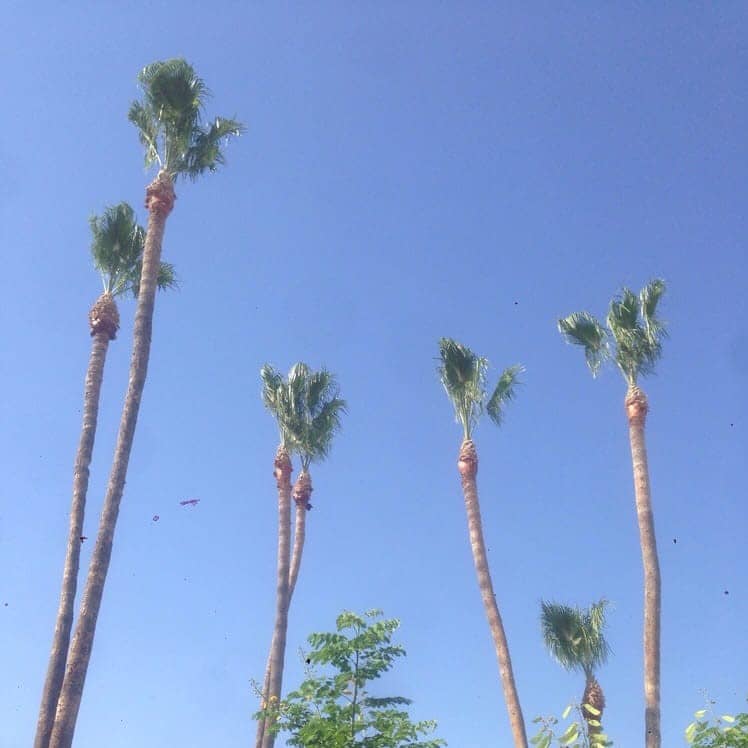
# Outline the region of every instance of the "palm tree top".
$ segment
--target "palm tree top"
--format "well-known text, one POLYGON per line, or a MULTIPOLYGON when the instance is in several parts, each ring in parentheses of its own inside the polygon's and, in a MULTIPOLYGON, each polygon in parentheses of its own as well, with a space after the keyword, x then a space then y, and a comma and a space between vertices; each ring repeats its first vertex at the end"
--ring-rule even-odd
POLYGON ((519 374, 524 370, 520 364, 509 367, 503 371, 494 390, 488 398, 486 388, 486 378, 488 367, 488 359, 478 356, 469 348, 450 338, 441 338, 439 342, 440 362, 438 369, 441 382, 455 409, 456 419, 463 427, 464 439, 471 439, 472 432, 484 410, 495 424, 501 425, 503 421, 505 406, 514 397, 519 374))
POLYGON ((605 638, 606 615, 605 610, 608 604, 604 598, 586 609, 541 601, 541 623, 544 642, 552 657, 563 667, 568 670, 581 669, 590 677, 596 668, 605 662, 610 652, 610 648, 605 638))
POLYGON ((245 130, 241 123, 233 119, 217 117, 207 124, 203 122, 203 109, 210 92, 203 80, 196 75, 194 68, 181 57, 153 63, 143 68, 138 77, 143 91, 142 101, 133 102, 127 118, 138 128, 140 140, 144 147, 146 167, 156 164, 174 179, 183 174, 194 180, 206 171, 214 171, 225 162, 222 146, 229 137, 239 135, 245 130))
MULTIPOLYGON (((142 259, 145 243, 145 229, 137 223, 133 208, 126 201, 106 208, 101 216, 93 216, 88 220, 92 234, 91 251, 95 267, 101 275, 105 292, 115 297, 128 292, 137 297, 142 266, 142 259)), ((161 262, 157 282, 160 289, 175 288, 178 284, 174 267, 169 263, 161 262)))
POLYGON ((625 287, 611 301, 606 319, 607 329, 593 316, 587 312, 576 312, 558 321, 558 329, 567 342, 584 347, 586 362, 594 377, 598 374, 603 363, 611 357, 630 387, 635 387, 639 377, 653 373, 655 365, 661 354, 663 340, 667 334, 664 323, 657 317, 657 307, 666 289, 664 281, 660 279, 653 279, 637 295, 625 287))
POLYGON ((263 401, 277 420, 280 431, 281 443, 288 449, 299 454, 303 468, 307 470, 311 463, 325 458, 329 453, 333 438, 341 426, 341 417, 346 411, 346 402, 339 397, 339 391, 335 376, 325 369, 314 371, 307 364, 300 362, 291 368, 286 378, 267 363, 260 371, 263 384, 263 401))

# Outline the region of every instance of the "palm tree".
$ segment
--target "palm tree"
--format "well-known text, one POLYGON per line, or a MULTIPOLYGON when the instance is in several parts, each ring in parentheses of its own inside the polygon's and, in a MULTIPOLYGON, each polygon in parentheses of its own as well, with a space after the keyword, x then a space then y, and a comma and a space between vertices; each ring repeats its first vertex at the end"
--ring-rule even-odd
MULTIPOLYGON (((314 371, 304 363, 297 363, 290 371, 286 382, 269 365, 262 369, 263 383, 272 382, 271 391, 277 393, 281 390, 283 395, 270 398, 266 396, 267 386, 263 389, 265 403, 281 424, 282 437, 300 457, 302 468, 293 487, 292 495, 295 505, 294 545, 287 576, 287 596, 284 600, 286 607, 285 614, 276 615, 276 627, 279 619, 287 629, 288 610, 298 577, 305 540, 306 512, 311 509, 310 498, 313 490, 310 471, 311 463, 323 460, 328 456, 334 436, 340 428, 340 417, 345 412, 346 404, 340 397, 335 377, 325 369, 314 371), (280 401, 285 407, 277 407, 280 401)), ((285 630, 281 636, 274 635, 263 684, 263 701, 274 704, 280 697, 286 634, 285 630), (281 671, 277 674, 273 666, 280 661, 281 671), (279 653, 281 641, 284 651, 279 653)), ((276 736, 270 726, 274 717, 270 716, 259 721, 256 742, 257 748, 272 748, 276 736)), ((280 583, 283 578, 279 563, 278 579, 280 583)))
POLYGON ((179 58, 151 64, 141 71, 139 78, 144 94, 142 102, 136 102, 130 107, 129 118, 138 128, 141 142, 146 148, 145 165, 159 164, 158 175, 146 190, 146 206, 149 213, 135 318, 130 373, 113 463, 76 629, 60 696, 50 744, 52 748, 69 748, 72 741, 113 545, 113 538, 146 377, 150 349, 155 296, 165 224, 175 200, 174 182, 180 175, 195 179, 206 171, 215 171, 224 160, 221 148, 227 137, 240 134, 242 127, 237 121, 218 118, 207 127, 202 125, 202 109, 209 90, 187 62, 179 58))
POLYGON ((463 439, 458 458, 458 469, 460 473, 468 521, 469 536, 478 583, 494 644, 514 742, 517 748, 527 748, 527 739, 523 717, 514 677, 508 645, 491 578, 486 553, 477 487, 478 455, 472 436, 472 432, 484 410, 497 425, 502 424, 505 405, 513 398, 518 376, 522 369, 519 365, 506 368, 487 402, 485 386, 488 363, 486 359, 475 355, 470 349, 451 339, 443 338, 439 342, 441 362, 439 368, 440 379, 454 407, 457 421, 463 426, 463 439))
MULTIPOLYGON (((60 598, 47 673, 44 684, 35 740, 35 748, 47 748, 52 727, 58 698, 64 675, 72 626, 74 601, 76 596, 89 469, 95 438, 102 381, 109 342, 115 339, 119 326, 119 314, 115 299, 130 290, 137 297, 136 276, 143 254, 145 230, 137 224, 133 209, 125 202, 105 209, 104 215, 90 218, 92 237, 91 250, 95 267, 103 280, 103 292, 89 311, 89 324, 92 346, 85 381, 82 428, 75 459, 69 529, 60 598)), ((176 286, 174 268, 167 263, 162 263, 158 287, 165 288, 176 286)))
POLYGON ((587 730, 592 742, 595 735, 602 735, 601 721, 605 705, 604 693, 595 675, 596 669, 606 661, 610 650, 604 635, 605 623, 605 609, 608 602, 603 599, 584 610, 574 607, 541 601, 541 623, 544 642, 551 656, 563 667, 568 670, 581 670, 585 675, 585 687, 582 699, 582 711, 587 722, 587 730))
POLYGON ((588 312, 574 313, 558 321, 559 330, 568 342, 584 348, 587 364, 595 377, 604 361, 612 357, 628 386, 624 402, 628 421, 636 505, 644 574, 644 630, 643 634, 645 710, 645 744, 647 748, 658 748, 661 744, 660 713, 660 652, 661 582, 654 523, 645 439, 645 422, 648 409, 647 397, 638 384, 639 378, 653 372, 655 364, 661 355, 662 341, 666 334, 663 323, 656 317, 657 306, 665 291, 665 283, 657 278, 643 287, 638 296, 626 288, 611 301, 606 321, 608 330, 588 312))

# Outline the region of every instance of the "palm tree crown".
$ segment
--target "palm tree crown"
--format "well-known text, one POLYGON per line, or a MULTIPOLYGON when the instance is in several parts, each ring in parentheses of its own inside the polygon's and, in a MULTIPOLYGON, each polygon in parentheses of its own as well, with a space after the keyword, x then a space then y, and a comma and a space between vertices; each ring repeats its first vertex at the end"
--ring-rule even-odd
POLYGON ((307 364, 299 362, 292 367, 286 379, 270 365, 263 366, 261 373, 263 384, 263 400, 278 422, 282 444, 288 449, 298 454, 301 460, 303 469, 308 469, 311 463, 325 458, 328 454, 334 436, 341 427, 341 416, 346 410, 346 402, 339 397, 338 386, 334 376, 328 370, 313 371, 307 364))
POLYGON ((587 312, 576 312, 558 321, 559 330, 567 342, 584 347, 586 362, 595 377, 604 363, 609 357, 613 359, 630 387, 636 387, 638 378, 653 372, 655 364, 661 354, 661 343, 666 334, 664 323, 656 317, 657 306, 665 291, 665 282, 655 278, 640 291, 638 296, 627 288, 623 288, 620 294, 611 301, 606 321, 608 330, 594 317, 587 312), (611 351, 610 336, 615 341, 615 350, 611 351))
MULTIPOLYGON (((145 230, 138 224, 132 207, 124 201, 114 206, 106 207, 102 216, 94 216, 89 219, 92 236, 91 250, 95 266, 101 275, 105 292, 114 297, 130 292, 137 298, 138 293, 145 239, 145 230)), ((169 263, 161 262, 157 284, 161 290, 178 286, 174 266, 169 263)))
POLYGON ((484 410, 497 425, 502 425, 505 404, 514 397, 519 374, 523 371, 523 367, 519 365, 509 367, 503 371, 491 396, 487 398, 486 385, 487 359, 478 356, 467 347, 449 338, 443 338, 439 340, 440 356, 439 375, 446 392, 454 406, 457 421, 463 426, 465 440, 470 439, 473 430, 484 410))
POLYGON ((591 605, 589 609, 584 609, 542 601, 541 625, 545 644, 551 655, 563 667, 568 670, 580 669, 590 678, 596 668, 607 660, 610 650, 604 635, 606 621, 605 616, 606 600, 603 599, 591 605))
POLYGON ((238 136, 244 129, 240 122, 232 119, 217 117, 207 125, 203 124, 203 106, 210 93, 204 82, 184 59, 176 58, 157 62, 143 68, 138 77, 144 93, 142 102, 133 102, 128 113, 129 120, 138 127, 140 139, 146 150, 145 159, 146 167, 156 163, 174 179, 182 173, 193 180, 206 171, 215 171, 225 160, 221 148, 223 142, 230 136, 238 136))

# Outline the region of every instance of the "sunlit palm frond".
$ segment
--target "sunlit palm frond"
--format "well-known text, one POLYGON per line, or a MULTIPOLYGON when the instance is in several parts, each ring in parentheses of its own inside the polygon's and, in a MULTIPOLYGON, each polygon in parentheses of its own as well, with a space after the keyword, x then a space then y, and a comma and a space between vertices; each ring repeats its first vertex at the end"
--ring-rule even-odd
POLYGON ((128 120, 137 127, 140 141, 145 149, 145 164, 146 168, 155 163, 161 164, 158 141, 158 127, 150 113, 140 102, 133 102, 128 113, 128 120))
POLYGON ((146 148, 146 166, 156 162, 168 171, 175 180, 180 173, 194 179, 205 171, 215 171, 225 160, 220 146, 230 137, 239 135, 244 128, 237 120, 216 117, 206 128, 201 124, 205 101, 211 95, 204 82, 184 59, 176 58, 147 65, 138 76, 143 92, 143 101, 134 103, 130 109, 129 118, 138 128, 141 141, 146 148))
POLYGON ((206 131, 201 129, 195 132, 192 143, 184 154, 182 171, 193 180, 206 171, 215 172, 220 164, 225 164, 225 158, 221 148, 222 144, 231 136, 239 136, 244 130, 243 126, 237 120, 217 118, 206 131))
POLYGON ((342 424, 341 417, 347 410, 346 401, 336 397, 324 402, 312 420, 306 423, 302 432, 296 435, 298 447, 303 466, 308 468, 310 463, 322 460, 328 456, 334 437, 340 429, 342 424))
POLYGON ((262 384, 262 397, 264 405, 275 415, 278 404, 278 394, 283 384, 283 376, 269 364, 265 364, 261 369, 260 373, 262 384))
POLYGON ((482 411, 485 397, 485 380, 488 363, 486 358, 479 357, 467 347, 449 338, 442 338, 439 342, 440 355, 439 376, 446 392, 454 406, 457 420, 463 426, 465 438, 469 438, 473 428, 482 411))
POLYGON ((515 389, 519 382, 518 377, 524 370, 523 365, 514 365, 504 370, 486 406, 486 411, 489 417, 498 425, 502 425, 504 414, 504 408, 507 403, 514 398, 516 392, 515 389))
POLYGON ((593 375, 596 376, 605 360, 610 356, 607 331, 597 319, 587 312, 575 312, 558 321, 558 329, 567 342, 584 348, 586 362, 593 375))
POLYGON ((651 345, 655 348, 659 347, 661 340, 668 335, 664 323, 657 316, 657 307, 666 289, 664 281, 660 279, 653 279, 640 291, 639 298, 642 319, 647 337, 651 345))
POLYGON ((128 284, 144 248, 145 230, 138 225, 134 211, 130 205, 124 202, 106 208, 102 216, 94 216, 89 219, 92 236, 91 250, 95 266, 102 276, 105 290, 115 296, 119 295, 128 289, 128 284))
POLYGON ((541 625, 544 642, 550 654, 566 669, 578 669, 590 674, 600 665, 605 662, 610 650, 604 634, 606 624, 605 611, 607 601, 601 600, 585 610, 574 607, 541 601, 541 625))

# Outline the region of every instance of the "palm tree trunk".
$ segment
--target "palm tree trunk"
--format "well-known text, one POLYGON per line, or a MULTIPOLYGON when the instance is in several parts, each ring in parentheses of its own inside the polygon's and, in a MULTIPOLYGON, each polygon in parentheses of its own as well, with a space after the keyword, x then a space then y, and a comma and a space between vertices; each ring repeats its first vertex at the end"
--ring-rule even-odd
POLYGON ((483 534, 477 487, 478 456, 473 441, 467 438, 461 446, 458 462, 467 514, 470 542, 480 591, 494 644, 499 667, 501 680, 515 746, 517 748, 527 748, 527 739, 522 712, 513 673, 507 640, 498 607, 489 570, 483 534))
POLYGON ((90 465, 95 439, 102 380, 109 342, 115 339, 119 323, 119 317, 115 301, 109 293, 103 293, 89 312, 92 340, 92 346, 85 381, 82 426, 74 466, 74 474, 68 538, 60 597, 50 657, 43 690, 34 744, 34 748, 47 748, 53 726, 57 704, 65 672, 72 625, 80 561, 80 554, 90 465))
POLYGON ((644 574, 644 679, 645 701, 645 748, 660 748, 661 742, 660 719, 660 631, 661 609, 661 582, 653 515, 645 438, 645 423, 648 407, 646 395, 637 386, 629 387, 625 401, 628 422, 635 492, 635 496, 644 574))
POLYGON ((603 690, 596 678, 592 672, 587 672, 586 677, 585 688, 582 699, 582 712, 587 724, 587 732, 589 736, 597 735, 602 733, 602 718, 605 705, 605 699, 603 690), (597 714, 592 713, 585 709, 585 705, 588 705, 597 711, 597 714), (595 721, 598 724, 590 724, 595 721))
MULTIPOLYGON (((290 561, 289 574, 288 602, 289 610, 298 577, 304 547, 305 537, 306 512, 310 506, 308 502, 312 491, 310 475, 307 470, 302 470, 295 483, 292 494, 296 505, 295 516, 294 543, 290 561)), ((267 659, 262 691, 263 699, 267 700, 270 687, 271 659, 272 650, 267 659)), ((258 729, 258 735, 256 748, 262 748, 262 735, 258 729)), ((264 735, 264 726, 262 731, 264 735)))
POLYGON ((269 716, 259 721, 256 739, 258 745, 262 748, 274 748, 275 736, 272 728, 276 720, 275 709, 279 706, 282 686, 289 605, 290 601, 289 592, 291 513, 291 488, 290 477, 292 468, 290 458, 285 448, 281 446, 276 454, 275 461, 275 474, 278 492, 278 513, 279 519, 277 565, 276 612, 269 662, 269 676, 263 698, 265 702, 263 708, 270 711, 269 716))
POLYGON ((49 748, 71 748, 86 675, 92 649, 96 626, 112 551, 114 534, 128 466, 142 394, 144 388, 151 344, 152 323, 162 243, 166 220, 173 207, 175 197, 171 176, 161 171, 146 191, 146 204, 149 214, 140 285, 135 317, 132 354, 129 380, 111 472, 101 516, 97 538, 89 569, 80 610, 79 619, 73 639, 49 748))

